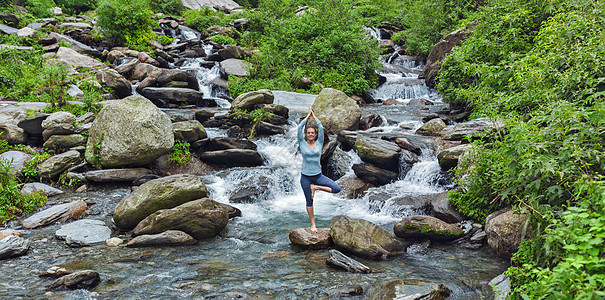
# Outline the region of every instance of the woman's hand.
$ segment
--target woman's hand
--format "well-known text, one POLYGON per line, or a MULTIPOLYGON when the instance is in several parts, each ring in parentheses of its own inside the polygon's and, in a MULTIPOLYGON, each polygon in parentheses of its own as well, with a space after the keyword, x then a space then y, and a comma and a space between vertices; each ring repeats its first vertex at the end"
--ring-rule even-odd
POLYGON ((309 111, 307 115, 304 119, 305 120, 307 120, 310 116, 314 116, 311 106, 309 106, 309 111))

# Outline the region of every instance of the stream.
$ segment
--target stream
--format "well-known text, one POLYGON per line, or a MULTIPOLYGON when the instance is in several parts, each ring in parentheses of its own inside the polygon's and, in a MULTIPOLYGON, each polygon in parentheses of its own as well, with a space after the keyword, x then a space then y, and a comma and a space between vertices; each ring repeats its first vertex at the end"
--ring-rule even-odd
MULTIPOLYGON (((266 159, 265 166, 253 168, 229 168, 203 177, 212 199, 226 204, 235 187, 242 185, 247 178, 259 176, 269 181, 269 188, 256 203, 230 204, 242 210, 242 216, 230 220, 225 231, 220 236, 189 246, 136 248, 99 246, 79 248, 70 248, 53 236, 62 223, 31 230, 20 229, 14 221, 9 227, 20 230, 32 243, 28 255, 0 261, 0 298, 5 299, 175 299, 179 298, 210 299, 255 299, 328 299, 328 290, 357 284, 364 288, 365 295, 351 296, 346 299, 363 299, 373 291, 391 280, 413 278, 442 283, 453 292, 447 299, 489 299, 493 297, 487 283, 508 268, 508 261, 498 257, 486 246, 475 251, 448 244, 433 244, 427 249, 411 247, 401 256, 377 261, 353 257, 376 271, 368 274, 350 273, 325 266, 328 250, 305 250, 291 244, 288 235, 291 229, 310 226, 299 181, 302 158, 297 149, 296 126, 316 96, 275 91, 275 102, 291 109, 286 134, 254 139, 259 151, 266 159), (90 269, 101 273, 102 282, 92 290, 46 291, 52 279, 38 278, 38 273, 55 265, 75 270, 90 269)), ((381 187, 371 188, 363 198, 347 199, 339 194, 317 193, 315 200, 315 217, 318 227, 327 227, 334 216, 341 215, 368 220, 392 233, 394 224, 407 216, 425 213, 397 203, 403 197, 425 197, 446 191, 450 186, 437 184, 442 174, 436 157, 434 137, 417 137, 422 143, 420 160, 400 180, 381 187)), ((421 126, 423 116, 447 108, 441 97, 416 78, 424 66, 415 64, 412 57, 401 56, 389 59, 382 74, 388 80, 382 86, 369 92, 375 99, 397 99, 402 105, 364 105, 361 110, 378 114, 384 121, 382 125, 369 129, 366 133, 411 135, 421 126), (417 106, 404 105, 412 99, 430 100, 435 105, 417 106)), ((102 220, 112 227, 111 213, 119 201, 130 193, 130 186, 100 186, 83 193, 66 193, 52 198, 42 209, 61 203, 82 199, 90 205, 87 218, 102 220)), ((205 68, 195 58, 180 67, 197 70, 201 88, 205 94, 213 97, 225 92, 210 85, 210 81, 219 76, 218 70, 205 68)), ((338 151, 341 160, 349 165, 347 176, 354 173, 349 167, 362 161, 353 151, 338 151)), ((208 128, 209 137, 227 136, 226 130, 208 128)), ((223 100, 217 109, 221 114, 228 110, 228 102, 223 100)), ((128 240, 131 236, 115 231, 113 235, 128 240)), ((185 113, 167 109, 167 113, 185 113)))

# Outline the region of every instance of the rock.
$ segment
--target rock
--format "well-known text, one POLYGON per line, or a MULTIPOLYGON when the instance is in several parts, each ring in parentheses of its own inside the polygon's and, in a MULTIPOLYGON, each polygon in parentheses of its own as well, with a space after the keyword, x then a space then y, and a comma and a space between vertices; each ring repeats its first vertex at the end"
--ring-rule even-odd
POLYGON ((237 166, 242 167, 249 166, 247 167, 258 166, 263 165, 264 161, 262 157, 257 151, 248 149, 228 149, 226 150, 211 151, 200 153, 199 155, 200 159, 205 162, 216 165, 227 167, 235 167, 237 166))
POLYGON ((33 135, 41 135, 44 129, 43 129, 41 125, 44 120, 50 115, 47 114, 40 114, 34 117, 29 117, 19 122, 18 125, 21 128, 28 134, 33 135))
POLYGON ((356 164, 352 166, 353 171, 358 178, 364 181, 369 183, 374 186, 381 186, 395 181, 399 179, 399 175, 397 173, 382 169, 369 164, 361 163, 363 164, 356 164))
POLYGON ((487 234, 489 246, 498 254, 507 257, 509 257, 516 252, 522 240, 529 228, 528 229, 529 224, 528 215, 524 213, 519 214, 514 212, 510 207, 493 213, 486 218, 485 231, 487 234))
POLYGON ((22 235, 19 231, 12 229, 7 229, 3 230, 0 230, 0 241, 8 236, 14 235, 15 236, 22 237, 22 235))
POLYGON ((124 57, 126 58, 121 58, 115 61, 114 60, 115 70, 116 72, 123 76, 128 76, 135 68, 140 62, 139 60, 133 57, 124 57))
POLYGON ((4 160, 9 163, 10 173, 15 176, 21 176, 21 175, 26 163, 31 159, 31 155, 20 151, 8 151, 0 154, 0 161, 4 160))
POLYGON ((447 127, 441 131, 440 135, 442 139, 447 140, 461 140, 467 136, 472 137, 485 132, 493 132, 499 130, 503 125, 503 121, 499 119, 479 118, 466 122, 457 124, 451 127, 447 127))
POLYGON ((38 166, 38 173, 40 177, 45 178, 52 178, 60 174, 65 171, 70 167, 77 165, 81 160, 80 156, 80 152, 75 150, 71 150, 64 153, 50 157, 38 166))
POLYGON ((242 214, 241 210, 233 206, 226 204, 222 203, 218 203, 221 204, 226 211, 229 217, 229 219, 236 217, 241 217, 242 215, 242 214))
POLYGON ((362 135, 358 135, 355 145, 356 150, 362 161, 372 164, 380 168, 399 173, 399 160, 401 149, 397 144, 377 138, 370 137, 362 135))
POLYGON ((113 237, 105 241, 106 245, 110 247, 116 247, 120 245, 124 242, 123 240, 117 237, 113 237))
POLYGON ((113 49, 107 53, 106 57, 108 62, 112 64, 114 64, 114 61, 118 59, 126 56, 123 52, 117 49, 113 49))
POLYGON ((203 93, 199 91, 192 89, 188 88, 166 87, 147 87, 140 91, 141 95, 142 95, 156 103, 160 103, 164 104, 169 103, 181 104, 185 103, 192 104, 200 104, 204 103, 203 93))
POLYGON ((437 195, 431 202, 432 210, 434 216, 439 219, 445 222, 450 223, 456 223, 461 221, 465 219, 463 215, 454 208, 451 204, 448 198, 448 192, 443 192, 437 195))
POLYGON ((2 24, 0 24, 0 31, 5 34, 8 35, 12 34, 16 34, 18 31, 18 29, 2 24))
POLYGON ((28 38, 32 38, 35 36, 36 32, 34 29, 28 27, 24 27, 24 28, 19 29, 16 34, 21 39, 28 38))
POLYGON ((351 285, 347 286, 340 286, 334 287, 329 289, 326 293, 328 295, 329 299, 340 299, 343 297, 359 295, 362 295, 364 291, 362 286, 358 285, 351 285))
POLYGON ((270 90, 264 89, 260 89, 262 90, 248 92, 240 95, 233 101, 231 106, 232 110, 239 109, 247 111, 253 110, 255 106, 265 104, 272 104, 274 100, 274 95, 270 90))
POLYGON ((76 69, 83 68, 88 68, 92 69, 97 68, 108 68, 103 63, 95 59, 85 55, 83 55, 69 48, 60 47, 56 54, 58 62, 63 63, 76 69))
POLYGON ((311 232, 309 228, 297 228, 290 231, 289 238, 292 244, 300 246, 306 249, 325 249, 329 247, 333 244, 330 235, 330 228, 318 228, 318 233, 311 232))
POLYGON ((25 108, 11 105, 5 106, 0 106, 0 123, 5 124, 18 125, 22 121, 26 119, 27 115, 27 111, 25 108))
POLYGON ((139 178, 152 173, 151 170, 144 168, 130 168, 126 169, 114 169, 96 170, 85 172, 84 175, 87 181, 94 182, 133 182, 139 178))
POLYGON ((360 118, 359 129, 360 130, 367 130, 371 128, 376 127, 382 124, 383 120, 380 116, 374 113, 363 111, 360 118))
POLYGON ((213 25, 205 30, 202 34, 202 36, 210 36, 219 35, 228 36, 234 38, 239 38, 239 33, 232 27, 228 27, 217 25, 213 25))
POLYGON ((423 216, 419 215, 404 218, 404 219, 394 225, 394 232, 397 237, 408 239, 429 239, 433 241, 447 241, 455 239, 461 235, 462 235, 462 230, 456 225, 446 223, 436 218, 429 216, 423 216))
POLYGON ((132 193, 121 200, 116 207, 113 214, 113 218, 117 226, 122 229, 133 229, 139 222, 158 210, 173 208, 187 202, 209 196, 206 187, 199 176, 189 175, 174 175, 149 181, 143 184, 132 193))
POLYGON ((438 153, 437 157, 439 161, 439 164, 443 170, 448 170, 453 168, 457 166, 459 158, 467 151, 473 147, 472 145, 468 144, 463 144, 454 147, 443 150, 438 153))
POLYGON ((313 109, 318 118, 322 121, 322 125, 328 133, 337 134, 344 130, 357 130, 359 126, 359 122, 361 115, 361 110, 358 104, 344 93, 338 90, 330 88, 324 88, 316 98, 312 106, 313 109))
POLYGON ((458 45, 471 34, 471 27, 466 26, 452 32, 444 37, 445 38, 433 46, 427 58, 425 70, 424 68, 422 75, 425 79, 426 85, 435 88, 435 80, 437 77, 443 61, 449 54, 452 48, 458 45))
POLYGON ((75 132, 75 126, 71 124, 57 124, 56 126, 48 129, 46 129, 42 132, 43 140, 48 140, 51 136, 56 135, 67 135, 74 134, 75 132))
POLYGON ((229 201, 232 203, 253 203, 259 200, 262 196, 266 195, 272 183, 269 177, 261 174, 254 174, 242 180, 241 180, 230 196, 229 201))
POLYGON ((85 124, 92 123, 94 120, 96 116, 95 114, 91 112, 88 112, 83 115, 79 117, 76 119, 76 123, 81 124, 85 124))
POLYGON ((409 151, 417 155, 421 155, 421 148, 417 146, 412 144, 412 143, 408 138, 404 137, 397 137, 394 142, 401 148, 409 151))
POLYGON ((142 81, 153 72, 159 69, 157 67, 150 64, 144 63, 139 63, 141 64, 137 64, 133 70, 131 75, 130 78, 132 80, 142 81))
POLYGON ((26 136, 24 130, 16 125, 10 124, 0 124, 0 139, 6 140, 9 144, 13 145, 18 144, 24 144, 26 141, 26 136))
POLYGON ((195 120, 186 121, 173 123, 173 129, 175 140, 181 140, 186 141, 191 143, 201 139, 207 138, 207 134, 205 129, 199 121, 195 120))
POLYGON ((253 142, 247 139, 243 139, 224 137, 216 137, 218 138, 207 139, 201 140, 191 146, 200 154, 207 151, 214 151, 232 149, 242 149, 257 150, 257 145, 253 142))
POLYGON ((46 130, 49 129, 56 127, 63 124, 68 124, 73 125, 76 121, 77 118, 72 113, 64 111, 59 111, 61 112, 56 112, 51 114, 41 123, 42 129, 46 130))
POLYGON ((329 257, 326 261, 327 265, 350 272, 357 273, 369 273, 373 271, 368 267, 359 262, 352 259, 348 257, 339 251, 333 249, 329 251, 329 257))
POLYGON ((390 233, 378 226, 368 221, 360 219, 354 219, 341 215, 333 217, 330 224, 331 229, 330 234, 336 247, 344 251, 363 257, 374 259, 378 259, 398 255, 404 252, 408 245, 403 243, 395 238, 390 233))
POLYGON ((249 57, 253 54, 252 53, 251 51, 245 48, 237 46, 227 46, 226 48, 220 49, 217 53, 223 61, 224 60, 230 59, 234 58, 237 59, 241 59, 249 57))
POLYGON ((191 245, 197 242, 193 237, 186 233, 181 231, 175 230, 168 230, 159 234, 151 235, 141 235, 136 237, 127 243, 127 247, 136 247, 159 246, 191 245))
POLYGON ((503 274, 500 275, 492 279, 489 283, 489 285, 492 289, 494 293, 494 300, 505 300, 510 292, 511 286, 509 277, 503 274))
POLYGON ((30 229, 49 225, 57 221, 64 222, 70 219, 76 220, 81 218, 84 213, 88 208, 87 204, 81 200, 68 203, 56 205, 33 215, 22 221, 21 223, 24 228, 30 229))
POLYGON ((171 209, 165 209, 159 210, 150 215, 139 223, 133 231, 134 236, 149 234, 155 234, 163 232, 167 230, 180 230, 190 235, 198 240, 210 238, 215 236, 226 227, 229 217, 224 207, 220 204, 209 198, 205 198, 185 203, 171 209))
POLYGON ((193 10, 200 10, 204 8, 204 7, 208 7, 215 10, 222 10, 231 11, 241 6, 239 4, 231 0, 181 0, 182 4, 186 7, 193 10))
POLYGON ((132 95, 132 86, 130 82, 119 73, 115 70, 111 69, 102 69, 96 73, 96 77, 98 81, 111 89, 114 94, 120 98, 123 98, 132 95))
POLYGON ((159 68, 149 74, 139 85, 136 90, 140 93, 144 88, 153 87, 170 87, 175 82, 185 82, 188 84, 183 87, 197 91, 199 90, 199 83, 194 75, 190 73, 181 70, 167 69, 161 69, 159 68))
POLYGON ((431 136, 438 136, 443 129, 447 127, 447 126, 444 121, 439 118, 435 118, 423 124, 415 133, 417 134, 431 136))
POLYGON ((218 170, 216 167, 210 165, 203 162, 199 159, 192 155, 189 160, 185 165, 176 165, 169 160, 169 155, 167 154, 162 156, 155 160, 152 164, 152 169, 154 173, 162 176, 166 176, 180 174, 187 174, 203 176, 215 171, 218 170))
POLYGON ((451 290, 444 285, 443 284, 419 279, 402 279, 388 282, 385 284, 381 282, 368 291, 366 299, 371 300, 395 299, 418 300, 443 300, 451 294, 451 290))
POLYGON ((374 185, 361 179, 354 176, 344 176, 336 181, 339 186, 341 186, 341 194, 345 194, 345 198, 350 199, 361 198, 369 188, 374 187, 374 185))
POLYGON ((32 183, 28 183, 24 185, 23 186, 21 190, 21 194, 26 195, 28 195, 36 193, 42 191, 49 197, 65 193, 63 191, 52 187, 42 183, 36 182, 32 183))
MULTIPOLYGON (((282 117, 286 119, 288 119, 289 113, 289 109, 285 106, 277 104, 271 103, 273 104, 262 104, 258 105, 258 107, 263 109, 274 114, 282 117)), ((273 98, 274 100, 274 95, 273 98)))
POLYGON ((0 13, 0 20, 7 22, 5 23, 13 27, 18 27, 21 20, 22 19, 18 16, 14 14, 8 13, 0 13))
POLYGON ((93 165, 99 165, 105 168, 112 168, 129 165, 143 165, 151 162, 162 155, 170 152, 174 144, 174 135, 172 131, 172 124, 168 116, 162 112, 148 100, 140 96, 131 96, 121 100, 106 104, 97 116, 89 132, 89 136, 86 148, 86 160, 93 165))
MULTIPOLYGON (((86 45, 68 37, 54 32, 51 32, 48 36, 48 38, 56 39, 58 41, 62 41, 66 42, 70 44, 70 48, 60 47, 62 48, 77 52, 82 54, 89 55, 95 57, 100 58, 102 54, 101 52, 86 45)), ((102 64, 101 62, 97 61, 98 63, 102 64)))
POLYGON ((238 59, 231 58, 220 62, 219 64, 221 69, 228 77, 229 75, 236 76, 240 76, 242 77, 249 76, 249 71, 252 67, 252 64, 246 61, 238 59))
POLYGON ((21 237, 14 235, 10 235, 0 240, 0 260, 25 255, 29 249, 30 245, 30 241, 21 237))
POLYGON ((69 135, 54 135, 49 137, 47 141, 43 144, 43 148, 53 150, 65 149, 69 149, 75 147, 82 146, 86 145, 86 138, 79 134, 73 134, 69 135))
POLYGON ((65 269, 57 266, 54 266, 45 271, 41 271, 38 276, 41 277, 59 278, 60 277, 71 274, 72 272, 65 269))
POLYGON ((66 244, 72 247, 78 247, 95 245, 103 243, 111 237, 111 229, 105 225, 104 221, 88 219, 83 219, 61 226, 60 229, 54 234, 59 240, 64 240, 66 244))
POLYGON ((95 287, 101 281, 100 276, 98 272, 90 270, 83 270, 66 275, 52 282, 48 288, 50 290, 58 290, 69 289, 73 290, 80 289, 86 289, 95 287))

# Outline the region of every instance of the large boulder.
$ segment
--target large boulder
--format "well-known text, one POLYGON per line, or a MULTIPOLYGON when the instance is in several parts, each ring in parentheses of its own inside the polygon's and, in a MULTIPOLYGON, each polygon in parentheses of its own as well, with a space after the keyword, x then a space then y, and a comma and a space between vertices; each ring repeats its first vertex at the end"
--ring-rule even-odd
POLYGON ((438 136, 443 129, 447 127, 447 126, 443 120, 439 118, 435 118, 435 119, 430 120, 422 125, 415 133, 418 134, 423 135, 434 136, 438 136))
POLYGON ((203 162, 198 158, 192 155, 187 163, 182 165, 176 164, 169 160, 169 155, 167 154, 162 156, 155 160, 152 164, 152 169, 155 174, 162 176, 166 176, 178 174, 189 174, 202 176, 218 170, 219 169, 203 162))
MULTIPOLYGON (((48 34, 48 38, 66 42, 70 44, 70 48, 66 48, 62 47, 61 48, 72 50, 82 54, 100 58, 102 54, 100 51, 90 47, 69 37, 53 32, 48 34)), ((97 62, 102 64, 105 68, 105 65, 98 61, 97 62)))
POLYGON ((457 146, 456 146, 442 150, 437 155, 440 167, 444 170, 448 170, 456 167, 458 163, 460 157, 467 151, 472 148, 472 144, 462 144, 457 146))
POLYGON ((500 255, 509 257, 516 252, 521 242, 525 235, 529 230, 528 226, 529 226, 528 214, 524 213, 516 213, 512 208, 508 208, 492 213, 486 218, 485 231, 487 235, 489 246, 500 255))
POLYGON ((26 163, 31 159, 31 155, 24 152, 18 151, 8 151, 0 154, 0 160, 3 160, 9 163, 10 173, 15 176, 19 176, 21 175, 26 163))
POLYGON ((81 161, 80 152, 75 150, 71 150, 64 153, 50 157, 38 166, 38 173, 40 177, 45 178, 52 178, 60 174, 65 171, 69 168, 76 165, 81 161))
POLYGON ((262 157, 257 151, 249 149, 229 149, 225 150, 211 151, 200 153, 199 155, 200 159, 205 162, 216 165, 220 166, 229 167, 246 167, 258 166, 263 165, 264 161, 262 157))
POLYGON ((0 124, 0 139, 4 139, 10 144, 25 144, 27 137, 24 130, 16 125, 10 124, 0 124))
POLYGON ((399 160, 401 149, 398 145, 392 142, 359 134, 355 143, 355 147, 359 156, 363 161, 374 165, 380 168, 392 171, 393 172, 399 172, 399 160))
POLYGON ((503 122, 501 119, 479 118, 466 122, 457 124, 453 126, 447 127, 440 132, 441 138, 445 140, 461 140, 466 137, 472 137, 484 132, 491 132, 499 130, 503 126, 503 122))
POLYGON ((262 89, 261 90, 248 92, 240 95, 233 101, 232 105, 232 109, 239 109, 249 111, 253 109, 256 105, 269 104, 273 104, 274 98, 273 94, 270 90, 262 89))
POLYGON ((219 64, 224 73, 228 75, 238 76, 242 77, 249 76, 249 72, 248 70, 252 68, 252 64, 246 61, 233 58, 232 58, 221 61, 219 64))
POLYGON ((397 237, 408 239, 429 239, 435 241, 445 241, 452 240, 460 236, 463 232, 457 225, 449 224, 434 217, 418 215, 416 216, 407 217, 394 225, 394 232, 397 237))
POLYGON ((130 82, 115 70, 111 69, 102 69, 96 73, 96 77, 99 82, 103 84, 112 89, 115 95, 122 98, 132 95, 132 86, 130 82))
POLYGON ((210 238, 219 234, 227 225, 229 217, 225 208, 220 204, 209 198, 205 198, 197 200, 191 201, 170 209, 165 209, 157 211, 140 222, 133 231, 133 235, 155 234, 170 230, 180 230, 190 235, 198 240, 210 238))
POLYGON ((25 108, 11 105, 5 106, 0 106, 0 123, 7 124, 18 125, 22 120, 26 119, 27 115, 27 111, 25 108))
POLYGON ((59 126, 63 124, 69 124, 73 125, 76 121, 77 120, 76 116, 69 112, 64 111, 60 111, 51 114, 46 118, 42 121, 41 125, 44 130, 50 129, 59 126))
POLYGON ((90 130, 86 150, 86 160, 94 165, 99 165, 104 168, 112 168, 129 165, 141 165, 146 164, 171 151, 174 144, 174 135, 172 131, 172 124, 168 116, 159 110, 153 103, 141 96, 132 96, 105 105, 96 118, 90 130))
POLYGON ((374 185, 359 178, 355 176, 350 175, 346 175, 337 180, 337 183, 342 189, 340 193, 346 198, 349 199, 361 198, 365 194, 367 190, 374 186, 374 185))
POLYGON ((318 228, 318 232, 314 233, 308 228, 297 228, 290 231, 289 236, 290 241, 294 244, 306 249, 324 249, 329 247, 333 244, 330 235, 330 228, 318 228))
POLYGON ((461 41, 467 38, 471 33, 470 27, 463 27, 449 34, 442 40, 433 46, 427 58, 426 65, 422 73, 425 78, 426 84, 431 87, 435 87, 435 80, 441 67, 443 61, 451 51, 453 47, 460 45, 461 41))
POLYGON ((123 198, 114 209, 113 218, 117 226, 122 229, 133 229, 139 222, 158 210, 166 209, 170 209, 190 201, 209 196, 206 187, 199 176, 189 175, 174 175, 153 180, 143 184, 131 194, 123 198))
POLYGON ((85 55, 79 53, 69 48, 60 47, 56 54, 58 62, 63 63, 76 69, 83 68, 108 68, 103 63, 95 59, 85 55))
POLYGON ((201 139, 207 138, 207 134, 205 129, 199 121, 195 120, 186 121, 178 122, 173 123, 173 130, 175 139, 180 140, 186 141, 190 143, 197 141, 201 139))
POLYGON ((434 199, 431 200, 432 214, 437 218, 448 223, 455 223, 465 220, 464 216, 457 210, 453 207, 448 198, 448 192, 443 192, 436 195, 434 199))
POLYGON ((181 104, 203 104, 204 100, 203 93, 199 91, 192 89, 188 88, 168 87, 148 87, 141 89, 140 94, 153 101, 158 105, 162 106, 168 103, 181 104))
POLYGON ((181 70, 171 69, 162 69, 158 68, 150 73, 139 85, 136 90, 140 93, 144 89, 150 87, 169 87, 177 85, 183 88, 191 89, 197 91, 199 90, 199 83, 196 77, 192 74, 181 70))
POLYGON ((313 109, 317 117, 321 120, 324 127, 328 133, 338 134, 343 130, 357 130, 359 126, 359 122, 361 117, 361 109, 355 100, 347 96, 344 92, 330 88, 324 88, 316 98, 312 106, 313 109))
POLYGON ((360 219, 353 219, 342 215, 334 217, 331 221, 330 226, 331 229, 330 234, 336 247, 344 251, 363 257, 374 259, 378 259, 398 255, 404 252, 409 244, 405 244, 397 239, 384 229, 368 221, 360 219))
POLYGON ((43 145, 43 148, 52 150, 69 149, 75 147, 82 146, 86 145, 86 138, 79 134, 73 134, 69 135, 53 135, 49 137, 43 145))
POLYGON ((375 166, 368 164, 363 163, 361 164, 356 164, 352 166, 353 171, 358 178, 374 186, 381 186, 395 181, 399 179, 399 175, 397 173, 387 170, 381 169, 375 166))

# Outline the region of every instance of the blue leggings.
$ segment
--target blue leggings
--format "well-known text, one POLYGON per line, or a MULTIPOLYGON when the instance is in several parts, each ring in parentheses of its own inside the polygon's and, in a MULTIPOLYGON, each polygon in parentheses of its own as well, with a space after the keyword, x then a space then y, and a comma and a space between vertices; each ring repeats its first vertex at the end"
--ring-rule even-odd
POLYGON ((337 193, 341 191, 340 186, 331 179, 327 177, 320 173, 320 174, 309 176, 302 174, 300 181, 306 200, 306 207, 313 207, 313 200, 311 197, 312 192, 310 186, 311 184, 330 187, 332 189, 332 193, 337 193))

